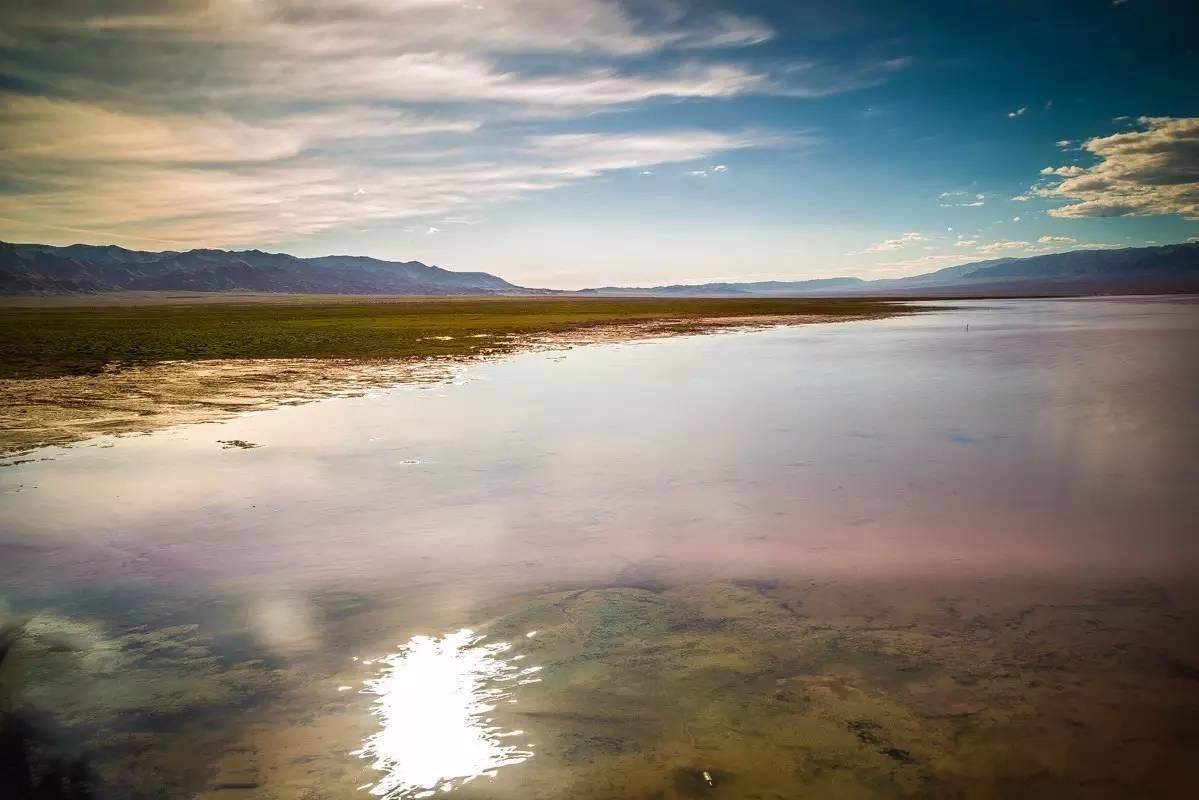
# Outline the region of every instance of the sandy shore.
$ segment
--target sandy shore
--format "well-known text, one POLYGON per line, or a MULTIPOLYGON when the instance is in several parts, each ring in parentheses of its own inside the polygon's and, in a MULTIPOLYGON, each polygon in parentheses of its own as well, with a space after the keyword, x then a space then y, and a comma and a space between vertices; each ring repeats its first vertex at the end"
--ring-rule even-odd
MULTIPOLYGON (((113 368, 96 375, 0 379, 0 452, 9 464, 34 447, 68 444, 104 434, 142 433, 180 424, 217 421, 242 412, 360 393, 366 390, 416 382, 438 382, 452 379, 458 369, 477 358, 373 359, 247 359, 162 362, 148 366, 113 368)), ((787 315, 654 320, 647 322, 588 327, 557 333, 520 336, 506 352, 567 348, 587 344, 848 320, 835 315, 787 315)))

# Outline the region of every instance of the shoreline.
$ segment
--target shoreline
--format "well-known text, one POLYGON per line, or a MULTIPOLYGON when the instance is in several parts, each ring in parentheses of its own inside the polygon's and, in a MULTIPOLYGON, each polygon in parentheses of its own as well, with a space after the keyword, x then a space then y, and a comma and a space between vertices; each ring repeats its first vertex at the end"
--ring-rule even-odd
POLYGON ((467 365, 527 352, 570 349, 578 346, 833 322, 880 319, 914 311, 898 307, 886 312, 848 316, 832 314, 786 314, 657 319, 584 326, 558 331, 498 336, 503 346, 471 354, 409 356, 394 358, 245 358, 160 361, 137 365, 109 364, 101 373, 0 378, 0 467, 21 464, 23 456, 43 447, 66 446, 104 435, 143 434, 179 425, 223 421, 242 413, 335 398, 358 396, 367 391, 411 384, 447 382, 467 365))

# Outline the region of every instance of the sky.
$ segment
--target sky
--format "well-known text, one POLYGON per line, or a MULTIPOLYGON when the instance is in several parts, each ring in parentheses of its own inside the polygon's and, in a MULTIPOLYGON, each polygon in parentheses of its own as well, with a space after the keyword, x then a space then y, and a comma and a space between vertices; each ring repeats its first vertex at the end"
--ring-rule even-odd
POLYGON ((557 288, 855 276, 898 277, 982 259, 1078 249, 1165 244, 1199 238, 1199 3, 1151 0, 791 1, 424 0, 6 0, 0 30, 0 240, 108 244, 151 250, 211 247, 281 251, 301 256, 352 254, 492 272, 521 285, 557 288))

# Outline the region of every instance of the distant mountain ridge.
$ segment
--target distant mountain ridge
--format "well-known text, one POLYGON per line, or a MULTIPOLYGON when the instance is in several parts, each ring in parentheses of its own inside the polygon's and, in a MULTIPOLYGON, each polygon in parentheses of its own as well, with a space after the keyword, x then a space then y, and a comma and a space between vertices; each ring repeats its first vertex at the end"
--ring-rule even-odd
POLYGON ((313 294, 467 295, 472 294, 576 294, 596 296, 770 296, 876 296, 899 297, 1199 293, 1199 242, 1123 249, 1079 250, 1020 258, 1001 258, 971 262, 905 278, 869 280, 847 277, 791 281, 726 282, 638 287, 602 287, 573 293, 525 288, 486 272, 457 272, 415 261, 395 262, 360 256, 340 255, 304 258, 278 253, 208 249, 157 252, 129 250, 118 246, 14 244, 0 242, 0 294, 36 293, 54 294, 140 291, 251 292, 313 294))
POLYGON ((860 296, 1001 296, 1111 294, 1199 293, 1199 242, 1150 247, 1072 251, 1019 258, 1001 258, 967 263, 905 278, 869 280, 849 277, 797 281, 735 282, 645 287, 605 287, 583 290, 585 294, 604 296, 860 296))
POLYGON ((853 277, 793 281, 723 282, 700 284, 677 284, 645 288, 627 287, 605 287, 581 290, 582 293, 597 294, 630 294, 649 293, 661 295, 693 295, 698 294, 725 295, 786 296, 797 291, 825 291, 836 292, 855 289, 870 283, 864 279, 853 277))
POLYGON ((384 294, 435 295, 517 293, 526 291, 492 274, 481 272, 455 272, 415 261, 393 262, 358 256, 328 256, 304 259, 281 253, 266 253, 258 250, 230 251, 211 249, 155 252, 130 250, 116 246, 15 244, 0 242, 0 294, 37 293, 51 294, 132 291, 262 292, 312 294, 384 294))

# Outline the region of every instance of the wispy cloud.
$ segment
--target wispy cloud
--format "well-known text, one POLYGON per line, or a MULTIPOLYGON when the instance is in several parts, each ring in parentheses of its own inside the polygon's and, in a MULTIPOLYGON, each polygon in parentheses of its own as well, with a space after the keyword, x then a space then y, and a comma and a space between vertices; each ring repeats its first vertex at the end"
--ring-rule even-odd
POLYGON ((977 252, 984 254, 994 254, 1009 251, 1022 250, 1026 250, 1031 246, 1030 242, 1022 240, 999 240, 986 243, 979 243, 976 247, 977 252))
POLYGON ((352 224, 444 215, 535 192, 553 189, 618 170, 641 170, 655 165, 693 161, 744 148, 790 146, 800 141, 763 133, 722 133, 698 130, 679 130, 640 134, 568 134, 525 137, 466 162, 407 160, 397 163, 380 153, 363 161, 314 155, 306 158, 222 166, 112 163, 92 166, 85 181, 69 169, 51 173, 38 163, 30 173, 17 161, 9 165, 9 181, 36 182, 43 189, 36 194, 0 196, 0 216, 22 222, 31 230, 41 221, 78 218, 119 235, 151 236, 181 245, 272 241, 282 233, 295 236, 352 224))
POLYGON ((754 132, 732 133, 698 130, 682 130, 645 133, 611 134, 555 134, 530 137, 526 143, 526 152, 539 159, 555 161, 561 159, 570 162, 572 173, 589 176, 605 171, 698 160, 717 152, 728 152, 745 148, 797 146, 810 142, 807 137, 754 132))
POLYGON ((1008 112, 1007 116, 1010 118, 1016 118, 1024 115, 1028 110, 1026 106, 1024 106, 1009 112, 1008 112))
POLYGON ((352 140, 391 139, 437 133, 461 133, 476 131, 482 123, 468 118, 442 118, 393 109, 365 106, 344 106, 334 111, 285 113, 267 122, 251 123, 222 112, 181 113, 129 111, 86 102, 7 93, 0 96, 5 123, 0 129, 0 145, 6 158, 63 159, 72 161, 205 163, 210 162, 257 162, 289 159, 315 147, 352 140))
MULTIPOLYGON (((337 227, 459 212, 624 169, 652 172, 653 166, 711 159, 742 148, 791 146, 806 140, 764 132, 651 129, 628 133, 553 133, 555 123, 662 101, 719 100, 754 93, 814 98, 877 83, 908 64, 904 59, 846 64, 742 60, 738 54, 774 37, 774 29, 756 17, 674 4, 626 4, 595 0, 494 0, 476 5, 447 0, 335 0, 310 5, 284 0, 128 0, 99 9, 65 0, 45 0, 6 12, 0 59, 16 89, 0 95, 1 210, 6 235, 32 236, 70 221, 120 237, 211 245, 278 241, 337 227)), ((701 169, 722 174, 726 164, 701 169)))
POLYGON ((949 192, 942 192, 939 197, 940 201, 940 206, 944 208, 967 207, 979 207, 985 205, 985 195, 981 193, 977 193, 958 191, 951 191, 949 192))
POLYGON ((866 248, 864 252, 869 253, 897 250, 918 243, 926 241, 928 237, 918 232, 907 232, 897 237, 876 243, 866 248))
POLYGON ((900 276, 916 274, 958 264, 964 263, 965 258, 959 254, 927 254, 877 263, 861 270, 870 273, 879 273, 889 276, 900 276))
POLYGON ((717 175, 728 171, 728 166, 723 164, 717 164, 708 169, 699 169, 689 170, 687 174, 694 177, 701 177, 706 178, 712 175, 717 175))

